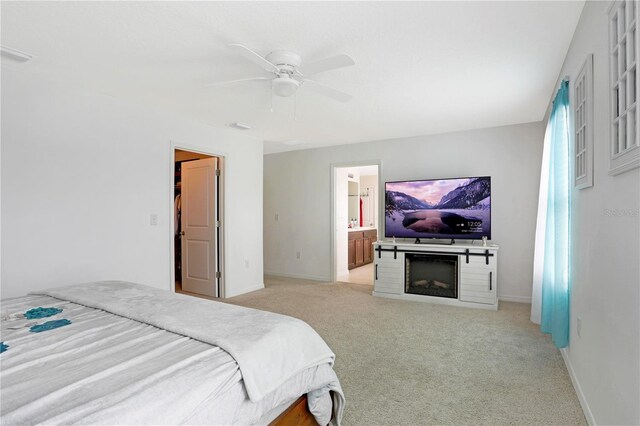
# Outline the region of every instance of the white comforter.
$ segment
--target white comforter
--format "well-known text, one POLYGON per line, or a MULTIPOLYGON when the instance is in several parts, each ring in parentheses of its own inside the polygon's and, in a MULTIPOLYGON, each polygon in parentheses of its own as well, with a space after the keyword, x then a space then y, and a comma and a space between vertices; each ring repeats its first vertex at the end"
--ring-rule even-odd
POLYGON ((42 294, 103 310, 221 347, 238 362, 250 400, 256 402, 281 385, 288 379, 302 370, 325 363, 333 364, 335 356, 320 336, 305 322, 288 316, 176 294, 133 283, 117 281, 106 281, 69 286, 35 293, 42 294))
MULTIPOLYGON (((173 300, 163 300, 164 295, 154 296, 155 290, 126 283, 98 283, 85 287, 76 287, 69 294, 59 289, 51 292, 56 298, 45 296, 30 296, 3 302, 3 316, 39 306, 58 306, 64 311, 54 317, 37 321, 66 318, 72 321, 71 325, 39 333, 31 333, 27 327, 14 330, 8 328, 21 324, 20 320, 2 321, 2 339, 10 348, 0 356, 2 424, 185 424, 252 424, 270 420, 273 414, 303 393, 309 393, 309 405, 321 424, 326 424, 331 416, 329 390, 333 390, 333 417, 338 424, 342 414, 343 398, 340 386, 322 344, 312 345, 313 350, 287 361, 287 356, 268 353, 282 350, 289 353, 290 345, 278 337, 263 337, 281 328, 287 329, 290 322, 286 317, 214 302, 204 301, 167 294, 173 300), (267 352, 268 366, 252 358, 249 339, 256 338, 258 350, 267 352), (172 321, 172 313, 202 320, 192 331, 186 322, 172 321), (260 398, 250 399, 245 376, 250 377, 260 398), (127 304, 141 317, 134 321, 124 318, 127 304), (116 303, 105 286, 117 287, 121 303, 116 303), (173 333, 157 327, 164 321, 172 322, 173 333), (265 377, 270 377, 281 384, 273 390, 265 377), (206 313, 207 307, 217 312, 218 318, 209 323, 216 315, 206 313), (245 331, 240 323, 261 320, 260 324, 244 325, 245 331), (99 310, 88 307, 84 303, 101 305, 99 310), (85 298, 96 298, 94 302, 80 301, 85 298), (226 321, 237 323, 231 326, 220 323, 226 321), (95 297, 94 290, 105 296, 95 297), (245 362, 245 369, 236 356, 245 362), (77 303, 61 299, 74 299, 77 303)), ((288 336, 293 339, 299 338, 295 330, 288 336)))

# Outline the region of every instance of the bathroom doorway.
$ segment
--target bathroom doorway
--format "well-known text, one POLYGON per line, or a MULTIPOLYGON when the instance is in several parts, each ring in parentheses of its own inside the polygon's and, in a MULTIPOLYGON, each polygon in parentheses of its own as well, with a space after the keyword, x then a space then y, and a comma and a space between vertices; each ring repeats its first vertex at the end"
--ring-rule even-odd
POLYGON ((373 243, 377 241, 380 233, 380 171, 381 165, 379 161, 363 162, 363 163, 332 165, 332 219, 334 232, 332 246, 333 281, 361 284, 373 285, 374 277, 373 254, 373 243))

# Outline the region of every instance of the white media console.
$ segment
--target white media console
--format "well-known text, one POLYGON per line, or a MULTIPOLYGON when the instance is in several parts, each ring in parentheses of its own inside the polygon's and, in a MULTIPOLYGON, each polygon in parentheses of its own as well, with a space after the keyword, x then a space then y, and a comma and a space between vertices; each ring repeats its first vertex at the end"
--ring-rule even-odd
POLYGON ((498 310, 497 291, 497 256, 499 247, 491 244, 484 246, 480 244, 458 243, 450 245, 380 242, 373 243, 374 264, 374 296, 494 310, 498 310))

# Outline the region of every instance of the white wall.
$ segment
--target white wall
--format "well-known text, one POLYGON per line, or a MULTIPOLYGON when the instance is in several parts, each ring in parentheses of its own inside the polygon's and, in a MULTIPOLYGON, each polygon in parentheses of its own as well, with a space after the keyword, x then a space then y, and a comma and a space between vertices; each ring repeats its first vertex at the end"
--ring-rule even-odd
POLYGON ((492 175, 492 240, 501 246, 499 262, 499 297, 529 302, 531 295, 531 281, 535 222, 543 137, 542 122, 518 125, 437 135, 296 151, 265 156, 265 271, 269 273, 328 280, 331 274, 330 253, 330 180, 331 164, 370 161, 372 165, 382 160, 381 181, 430 178, 492 175), (302 251, 301 260, 295 257, 296 250, 302 251), (281 218, 277 223, 273 218, 276 213, 281 218))
POLYGON ((2 68, 2 195, 2 297, 22 295, 32 290, 95 280, 113 279, 133 281, 169 290, 172 286, 170 248, 172 243, 170 186, 172 181, 171 140, 182 146, 209 151, 225 156, 227 213, 226 224, 228 246, 226 276, 228 297, 263 287, 262 228, 262 186, 262 143, 229 130, 217 128, 170 114, 139 107, 105 95, 85 92, 26 76, 17 66, 2 68), (159 226, 150 226, 150 213, 158 213, 159 226))
POLYGON ((571 294, 571 324, 570 345, 564 354, 589 420, 601 425, 624 424, 640 424, 640 220, 638 213, 640 206, 640 169, 635 169, 617 176, 608 176, 609 111, 608 100, 609 75, 607 49, 608 35, 607 2, 586 2, 581 18, 560 74, 575 79, 588 53, 594 54, 594 187, 573 192, 572 217, 574 225, 572 235, 573 255, 572 264, 573 278, 571 294), (581 318, 581 337, 576 336, 577 317, 581 318))

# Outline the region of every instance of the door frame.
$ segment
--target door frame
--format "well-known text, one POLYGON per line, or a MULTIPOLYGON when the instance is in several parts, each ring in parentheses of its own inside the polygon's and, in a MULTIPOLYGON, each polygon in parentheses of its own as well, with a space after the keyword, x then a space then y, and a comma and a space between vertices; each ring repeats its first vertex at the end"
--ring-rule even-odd
POLYGON ((337 230, 336 227, 336 214, 335 210, 336 200, 336 173, 337 169, 342 168, 369 166, 378 166, 378 211, 376 227, 378 234, 378 240, 381 236, 384 210, 384 189, 382 184, 383 168, 383 164, 382 160, 363 160, 359 161, 330 163, 330 191, 331 195, 330 200, 330 253, 330 263, 331 267, 330 276, 332 282, 337 282, 337 276, 336 253, 337 251, 335 235, 337 230))
POLYGON ((228 252, 226 218, 227 209, 225 201, 226 187, 226 181, 225 177, 228 167, 228 157, 226 153, 218 151, 212 151, 195 146, 173 141, 171 141, 170 146, 169 201, 169 218, 170 232, 171 236, 169 242, 170 254, 169 287, 171 292, 175 292, 175 243, 173 230, 175 229, 174 211, 175 193, 174 183, 175 175, 175 150, 182 150, 211 156, 219 159, 220 178, 218 191, 219 197, 218 203, 220 227, 218 246, 219 258, 219 264, 221 275, 219 282, 218 294, 218 298, 226 298, 226 271, 228 271, 228 260, 226 254, 228 252))

